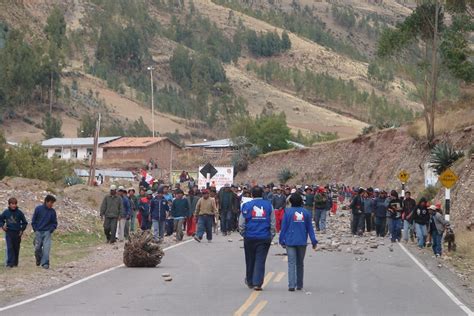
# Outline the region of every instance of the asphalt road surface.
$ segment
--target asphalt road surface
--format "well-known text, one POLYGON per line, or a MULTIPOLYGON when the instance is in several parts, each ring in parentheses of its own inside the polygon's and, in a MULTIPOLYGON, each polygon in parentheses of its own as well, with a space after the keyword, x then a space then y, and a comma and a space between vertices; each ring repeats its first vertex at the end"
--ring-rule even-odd
POLYGON ((162 263, 158 268, 119 268, 43 298, 0 312, 3 315, 172 315, 406 315, 466 315, 402 250, 398 245, 392 253, 385 247, 359 256, 343 253, 317 252, 308 249, 305 265, 305 290, 297 292, 287 292, 287 260, 281 247, 272 245, 267 261, 264 291, 256 292, 244 286, 244 256, 240 236, 235 234, 230 237, 233 241, 229 242, 227 237, 216 237, 212 243, 191 241, 167 251, 162 263), (170 273, 173 279, 170 283, 163 280, 161 273, 170 273), (362 262, 354 259, 358 257, 368 258, 362 262))

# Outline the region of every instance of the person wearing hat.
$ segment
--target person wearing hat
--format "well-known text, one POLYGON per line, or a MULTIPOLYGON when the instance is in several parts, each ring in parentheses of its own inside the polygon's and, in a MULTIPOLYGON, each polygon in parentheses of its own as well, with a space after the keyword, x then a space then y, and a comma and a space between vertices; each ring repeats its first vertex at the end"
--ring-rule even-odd
POLYGON ((103 221, 104 232, 106 237, 107 243, 114 243, 116 240, 117 224, 123 210, 123 205, 122 198, 117 195, 117 188, 115 185, 111 185, 109 195, 105 196, 102 202, 100 209, 100 216, 103 221))
POLYGON ((216 202, 214 198, 210 198, 209 194, 209 190, 205 189, 202 192, 202 197, 198 201, 196 205, 194 215, 198 220, 198 225, 197 232, 194 237, 195 241, 201 242, 205 231, 208 242, 212 242, 212 224, 217 213, 217 209, 216 202))
POLYGON ((151 212, 150 217, 152 223, 153 231, 153 236, 156 241, 161 241, 164 239, 165 229, 166 220, 169 212, 169 207, 168 203, 164 197, 164 192, 161 187, 157 192, 156 196, 151 200, 150 207, 151 212))
POLYGON ((140 199, 138 208, 141 215, 142 220, 141 221, 141 228, 143 231, 150 230, 151 228, 151 224, 152 224, 150 216, 150 209, 151 201, 153 198, 153 194, 152 190, 147 190, 146 192, 146 196, 141 198, 140 199))
POLYGON ((129 198, 128 198, 126 189, 122 186, 121 185, 118 189, 119 196, 123 199, 122 200, 123 206, 120 218, 118 222, 118 228, 117 233, 119 242, 123 242, 125 237, 127 240, 129 236, 129 224, 132 212, 129 198))
POLYGON ((445 220, 441 212, 441 209, 437 208, 435 205, 431 205, 428 209, 430 216, 429 232, 430 232, 432 240, 432 248, 434 253, 436 257, 440 257, 442 254, 442 240, 445 229, 450 225, 449 221, 445 220))
POLYGON ((175 191, 176 196, 172 203, 171 210, 171 217, 173 218, 174 230, 176 233, 176 241, 182 241, 184 236, 183 230, 183 226, 186 219, 189 213, 189 205, 188 201, 184 197, 184 192, 180 189, 175 191))

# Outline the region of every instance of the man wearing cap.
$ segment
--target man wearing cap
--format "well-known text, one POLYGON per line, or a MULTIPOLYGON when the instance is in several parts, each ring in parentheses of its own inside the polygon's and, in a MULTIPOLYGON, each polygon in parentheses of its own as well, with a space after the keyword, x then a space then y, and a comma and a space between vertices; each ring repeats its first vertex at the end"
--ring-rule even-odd
POLYGON ((184 193, 181 189, 177 189, 175 193, 177 197, 173 200, 171 208, 171 215, 174 221, 174 230, 176 233, 176 241, 182 241, 184 236, 183 229, 183 225, 185 220, 189 213, 189 204, 187 200, 182 197, 184 197, 184 193))
POLYGON ((202 197, 198 201, 196 205, 194 215, 198 220, 198 225, 197 232, 194 238, 196 241, 201 242, 204 233, 205 231, 208 242, 212 242, 212 224, 217 213, 217 208, 216 204, 215 199, 209 197, 209 190, 205 189, 202 192, 202 197))
POLYGON ((142 197, 139 202, 139 211, 141 215, 142 219, 141 225, 141 229, 145 231, 146 230, 150 230, 152 224, 150 216, 150 207, 151 201, 153 198, 153 193, 151 190, 147 190, 146 193, 146 197, 142 197))
POLYGON ((101 219, 104 221, 103 225, 106 238, 108 243, 113 243, 116 241, 117 223, 123 210, 123 205, 122 198, 117 195, 117 187, 114 185, 110 185, 110 193, 106 196, 105 196, 101 205, 100 212, 101 219))
POLYGON ((129 198, 128 198, 126 189, 122 186, 121 185, 118 189, 118 190, 119 195, 122 199, 123 206, 119 221, 118 222, 118 232, 117 230, 118 238, 119 242, 123 242, 125 237, 127 240, 129 236, 129 222, 132 214, 130 202, 129 198))
POLYGON ((151 200, 151 206, 150 204, 151 211, 151 215, 150 215, 152 223, 154 240, 158 241, 162 241, 164 237, 166 220, 169 212, 169 208, 168 203, 164 197, 164 193, 161 187, 157 192, 156 196, 151 200))

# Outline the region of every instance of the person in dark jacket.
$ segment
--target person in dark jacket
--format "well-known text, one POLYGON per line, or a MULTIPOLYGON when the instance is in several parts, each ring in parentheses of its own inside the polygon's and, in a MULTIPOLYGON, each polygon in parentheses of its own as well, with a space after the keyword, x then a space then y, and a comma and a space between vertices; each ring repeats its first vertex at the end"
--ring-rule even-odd
POLYGON ((328 199, 326 191, 323 187, 319 187, 315 195, 314 202, 314 206, 315 210, 314 215, 314 219, 317 231, 321 231, 320 230, 324 232, 326 228, 326 219, 328 208, 328 199))
POLYGON ((183 226, 186 219, 190 212, 189 208, 189 204, 187 200, 183 198, 185 193, 179 188, 176 192, 176 198, 173 200, 171 208, 171 215, 174 221, 174 230, 176 233, 176 241, 182 241, 184 236, 183 230, 183 226))
POLYGON ((352 235, 362 235, 363 233, 364 215, 363 211, 362 198, 362 194, 366 191, 362 188, 360 188, 357 194, 352 200, 350 207, 352 211, 352 216, 351 227, 352 235))
MULTIPOLYGON (((274 187, 273 190, 274 192, 272 198, 272 205, 275 213, 276 223, 276 232, 280 232, 281 228, 281 224, 283 219, 285 206, 286 206, 286 196, 284 195, 280 187, 274 187)), ((313 197, 313 202, 314 200, 314 195, 313 197)))
POLYGON ((121 215, 123 208, 123 202, 121 197, 117 195, 117 187, 114 185, 110 185, 110 193, 106 196, 105 196, 101 205, 100 212, 101 219, 103 220, 104 233, 106 237, 108 243, 115 243, 116 239, 117 225, 121 215))
POLYGON ((407 244, 409 237, 411 237, 413 241, 413 215, 417 207, 416 201, 412 198, 411 197, 411 193, 412 192, 408 191, 405 193, 405 197, 403 201, 403 209, 402 213, 403 225, 403 239, 407 244))
POLYGON ((164 237, 165 231, 165 227, 167 216, 168 218, 169 208, 168 203, 164 197, 164 193, 162 189, 158 189, 156 196, 152 199, 150 207, 151 211, 150 215, 153 229, 153 236, 156 241, 162 241, 164 237))
POLYGON ((362 194, 362 202, 364 213, 364 218, 363 222, 365 227, 365 231, 370 232, 372 231, 372 217, 374 213, 374 200, 371 195, 374 189, 370 188, 362 194))
POLYGON ((196 193, 192 190, 190 190, 187 197, 186 198, 188 202, 189 206, 189 214, 187 215, 186 224, 186 232, 187 236, 194 236, 196 232, 196 219, 194 216, 194 211, 197 203, 200 197, 194 194, 196 193))
POLYGON ((401 220, 403 201, 399 198, 397 190, 391 190, 388 206, 388 210, 390 214, 391 221, 390 230, 391 237, 391 241, 394 242, 400 241, 402 224, 401 220))
POLYGON ((32 226, 35 233, 35 251, 36 265, 41 266, 45 269, 49 269, 50 263, 51 236, 58 226, 56 212, 53 207, 56 200, 55 196, 47 195, 43 204, 36 207, 32 219, 32 226))
POLYGON ((429 212, 427 208, 427 198, 422 197, 417 205, 416 210, 413 214, 413 219, 415 227, 416 235, 418 242, 418 246, 421 250, 424 246, 425 247, 427 235, 427 231, 430 218, 429 212))
POLYGON ((374 204, 375 214, 375 225, 376 233, 377 237, 385 237, 386 231, 385 232, 386 222, 387 206, 386 202, 387 194, 385 191, 381 191, 383 192, 380 192, 379 196, 375 198, 374 204))
POLYGON ((138 208, 141 215, 142 220, 141 221, 141 230, 145 231, 151 229, 152 222, 150 220, 150 207, 151 201, 153 198, 153 193, 151 190, 147 190, 149 191, 146 191, 146 197, 142 197, 139 201, 139 203, 138 208))
POLYGON ((247 286, 261 292, 264 279, 265 271, 265 263, 272 240, 275 234, 275 218, 271 202, 262 198, 263 194, 263 188, 256 186, 251 189, 253 200, 242 204, 242 211, 239 220, 240 233, 244 240, 244 246, 246 266, 246 275, 245 282, 247 286))
POLYGON ((224 236, 231 234, 231 223, 232 219, 233 211, 235 204, 236 195, 232 192, 230 184, 225 184, 225 186, 219 191, 218 196, 218 204, 220 215, 221 227, 221 231, 224 236))
POLYGON ((124 238, 128 240, 129 234, 130 220, 132 213, 130 201, 127 195, 127 193, 126 189, 122 186, 120 186, 119 189, 119 194, 122 199, 122 203, 123 205, 122 210, 119 221, 118 222, 118 238, 119 242, 123 242, 124 238))
POLYGON ((299 290, 303 290, 304 261, 307 245, 307 240, 309 235, 314 250, 316 248, 318 242, 315 235, 312 224, 312 214, 305 208, 303 208, 303 200, 300 194, 292 194, 289 200, 291 204, 291 208, 286 209, 282 224, 282 229, 279 238, 279 243, 286 248, 288 257, 288 285, 289 291, 299 290))
POLYGON ((24 214, 17 206, 18 203, 16 198, 9 198, 8 201, 8 208, 4 210, 0 217, 0 225, 5 232, 5 238, 6 242, 7 254, 6 266, 10 268, 18 266, 19 262, 19 256, 21 240, 22 235, 28 224, 24 214))

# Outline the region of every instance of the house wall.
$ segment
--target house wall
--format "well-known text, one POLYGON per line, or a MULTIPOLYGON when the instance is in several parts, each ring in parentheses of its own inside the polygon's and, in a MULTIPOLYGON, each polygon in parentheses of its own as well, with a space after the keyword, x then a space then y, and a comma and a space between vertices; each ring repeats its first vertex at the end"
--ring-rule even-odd
POLYGON ((150 159, 154 159, 160 169, 169 169, 171 157, 171 150, 173 150, 173 159, 175 161, 177 154, 182 150, 167 140, 162 141, 147 147, 135 148, 131 147, 129 148, 125 147, 113 148, 104 148, 103 157, 104 160, 115 160, 132 161, 134 160, 139 161, 143 164, 147 164, 150 159))
MULTIPOLYGON (((56 150, 60 151, 61 159, 67 160, 71 160, 72 150, 70 149, 77 149, 77 158, 74 159, 80 160, 89 159, 87 148, 92 149, 92 145, 91 147, 62 147, 48 148, 47 151, 47 156, 48 158, 52 158, 55 154, 56 150)), ((102 161, 103 157, 103 148, 99 147, 97 153, 97 159, 102 161)))

